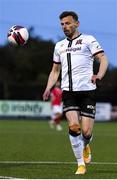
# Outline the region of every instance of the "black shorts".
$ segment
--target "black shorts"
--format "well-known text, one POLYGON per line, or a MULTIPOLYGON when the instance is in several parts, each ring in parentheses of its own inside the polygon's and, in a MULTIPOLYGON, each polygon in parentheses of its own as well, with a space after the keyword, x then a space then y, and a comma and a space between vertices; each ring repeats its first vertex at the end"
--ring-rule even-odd
POLYGON ((63 110, 66 114, 67 111, 71 111, 76 110, 74 111, 79 111, 81 116, 92 117, 90 118, 95 118, 96 102, 96 90, 92 90, 90 91, 77 91, 71 92, 67 91, 63 91, 63 97, 62 95, 63 101, 63 110))

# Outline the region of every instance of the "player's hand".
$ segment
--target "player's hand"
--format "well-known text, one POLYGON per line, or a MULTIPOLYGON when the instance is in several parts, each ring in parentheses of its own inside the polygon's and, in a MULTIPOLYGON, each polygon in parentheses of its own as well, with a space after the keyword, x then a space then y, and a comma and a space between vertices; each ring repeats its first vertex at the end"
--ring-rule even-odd
POLYGON ((93 75, 91 79, 92 83, 95 84, 100 80, 101 80, 101 77, 97 75, 93 75))
POLYGON ((50 95, 50 90, 48 90, 46 89, 43 95, 43 100, 45 101, 46 99, 47 101, 50 95))

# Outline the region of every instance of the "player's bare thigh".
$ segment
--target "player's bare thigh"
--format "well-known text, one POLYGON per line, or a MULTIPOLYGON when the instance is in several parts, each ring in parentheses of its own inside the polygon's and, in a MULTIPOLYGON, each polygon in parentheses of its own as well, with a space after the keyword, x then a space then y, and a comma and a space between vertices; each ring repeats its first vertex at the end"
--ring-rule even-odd
POLYGON ((68 123, 68 125, 71 126, 75 124, 79 124, 79 112, 77 111, 68 111, 66 112, 66 116, 68 123))
POLYGON ((94 119, 90 117, 88 117, 82 116, 81 121, 82 133, 86 136, 90 136, 92 134, 94 123, 94 119))

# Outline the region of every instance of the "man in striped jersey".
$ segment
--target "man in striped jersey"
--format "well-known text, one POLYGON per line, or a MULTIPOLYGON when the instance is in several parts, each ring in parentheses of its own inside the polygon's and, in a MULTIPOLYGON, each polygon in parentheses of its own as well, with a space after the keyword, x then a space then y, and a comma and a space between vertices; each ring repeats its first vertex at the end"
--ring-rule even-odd
POLYGON ((66 38, 56 43, 53 59, 53 66, 49 76, 47 86, 43 95, 43 99, 47 100, 50 94, 50 90, 56 82, 58 78, 61 70, 62 79, 61 86, 63 93, 63 110, 65 114, 68 121, 69 129, 69 136, 72 148, 78 164, 77 170, 75 174, 86 174, 86 163, 90 163, 91 159, 91 152, 89 144, 92 138, 92 135, 95 115, 96 97, 96 84, 97 80, 101 80, 105 74, 108 65, 108 61, 103 49, 97 41, 92 35, 83 34, 78 31, 79 24, 78 16, 75 12, 69 11, 65 11, 58 17, 60 18, 61 26, 66 38), (99 69, 97 74, 93 74, 93 63, 95 59, 98 59, 100 64, 99 69))

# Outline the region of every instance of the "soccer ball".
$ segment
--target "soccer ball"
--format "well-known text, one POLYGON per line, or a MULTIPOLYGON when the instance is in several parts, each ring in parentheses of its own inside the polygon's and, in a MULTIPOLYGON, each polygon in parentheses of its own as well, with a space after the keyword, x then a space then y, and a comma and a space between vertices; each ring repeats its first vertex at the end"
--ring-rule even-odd
POLYGON ((14 45, 23 45, 27 43, 29 36, 29 35, 28 31, 26 27, 24 27, 17 25, 15 25, 11 27, 8 32, 7 37, 9 42, 14 45))

